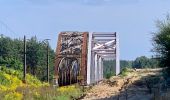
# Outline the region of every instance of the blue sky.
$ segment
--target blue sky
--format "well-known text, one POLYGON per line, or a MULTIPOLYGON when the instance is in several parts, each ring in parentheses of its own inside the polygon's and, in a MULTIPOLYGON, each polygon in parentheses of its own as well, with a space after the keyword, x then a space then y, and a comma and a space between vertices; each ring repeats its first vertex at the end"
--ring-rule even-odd
POLYGON ((30 37, 35 35, 41 40, 47 38, 51 39, 50 43, 52 48, 56 49, 57 36, 60 31, 87 31, 91 32, 95 31, 100 32, 115 32, 115 31, 119 34, 120 40, 120 51, 121 59, 135 59, 136 57, 144 55, 150 57, 154 53, 150 52, 152 48, 151 39, 152 36, 151 33, 157 31, 155 24, 156 20, 160 19, 164 19, 167 14, 170 10, 170 0, 0 0, 0 20, 9 26, 15 33, 6 32, 4 26, 0 25, 0 32, 6 35, 14 38, 18 38, 18 37, 22 38, 24 34, 30 37))

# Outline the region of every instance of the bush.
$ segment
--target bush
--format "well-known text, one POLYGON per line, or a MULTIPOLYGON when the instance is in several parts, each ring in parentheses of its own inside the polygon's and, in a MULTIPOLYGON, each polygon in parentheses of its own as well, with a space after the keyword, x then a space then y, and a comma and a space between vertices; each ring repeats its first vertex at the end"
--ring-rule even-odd
POLYGON ((18 87, 26 85, 27 86, 34 87, 49 86, 49 84, 45 83, 43 83, 35 77, 31 75, 27 74, 26 76, 26 80, 27 84, 24 84, 22 83, 23 73, 20 71, 15 70, 6 68, 7 67, 0 67, 0 89, 3 89, 4 91, 9 90, 14 90, 18 87))
POLYGON ((22 85, 22 81, 17 78, 16 76, 12 76, 8 74, 1 72, 0 73, 0 89, 5 90, 3 91, 10 90, 15 90, 17 87, 22 85))
MULTIPOLYGON (((61 87, 57 89, 58 93, 60 93, 60 94, 59 98, 60 98, 61 98, 65 96, 67 98, 67 96, 70 97, 75 98, 79 97, 82 93, 81 89, 79 89, 81 88, 74 85, 70 86, 67 86, 61 87)), ((60 99, 62 100, 67 100, 67 99, 60 99)), ((57 99, 59 100, 61 100, 59 99, 57 99)), ((70 99, 71 99, 72 98, 70 98, 70 99)))
POLYGON ((120 73, 120 75, 125 76, 127 76, 129 72, 129 69, 125 67, 125 69, 124 67, 120 73))
POLYGON ((106 72, 105 78, 108 79, 112 76, 116 75, 115 74, 114 72, 106 72))
POLYGON ((3 66, 8 66, 6 67, 11 68, 17 70, 22 70, 23 68, 23 64, 20 60, 12 58, 6 58, 8 57, 4 58, 0 57, 0 65, 3 66))

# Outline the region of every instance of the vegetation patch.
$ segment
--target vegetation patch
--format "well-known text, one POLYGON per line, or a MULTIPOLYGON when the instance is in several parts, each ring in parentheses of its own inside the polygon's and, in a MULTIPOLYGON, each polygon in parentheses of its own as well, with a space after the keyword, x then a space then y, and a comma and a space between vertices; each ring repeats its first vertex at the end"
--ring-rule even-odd
POLYGON ((121 72, 120 73, 121 76, 127 76, 131 71, 132 73, 132 69, 128 68, 123 68, 121 72))
POLYGON ((35 77, 29 74, 26 75, 26 84, 22 82, 22 79, 23 75, 21 71, 13 70, 14 69, 9 69, 4 66, 5 67, 0 67, 0 95, 1 99, 6 100, 43 100, 69 100, 77 98, 83 94, 81 87, 77 86, 79 85, 75 85, 60 87, 56 88, 51 86, 47 83, 42 82, 35 77))

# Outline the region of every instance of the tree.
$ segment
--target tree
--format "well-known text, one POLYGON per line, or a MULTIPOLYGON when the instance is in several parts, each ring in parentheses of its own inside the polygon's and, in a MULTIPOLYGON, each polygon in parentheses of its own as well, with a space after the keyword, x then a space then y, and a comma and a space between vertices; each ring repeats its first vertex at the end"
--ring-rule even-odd
POLYGON ((1 35, 0 40, 0 65, 4 65, 11 68, 16 69, 20 69, 18 70, 22 69, 22 58, 20 54, 18 53, 21 52, 19 48, 19 46, 22 46, 19 44, 19 40, 15 39, 16 40, 12 40, 12 39, 8 37, 3 37, 5 36, 1 35))
POLYGON ((39 45, 38 41, 36 37, 32 37, 31 39, 27 41, 27 53, 26 51, 27 55, 27 65, 33 75, 37 74, 36 73, 36 71, 39 59, 40 57, 38 56, 42 54, 39 53, 40 48, 39 50, 39 45))
MULTIPOLYGON (((46 70, 47 66, 46 63, 47 53, 46 48, 47 50, 47 44, 42 41, 37 41, 39 40, 35 37, 30 38, 32 39, 27 40, 27 72, 31 73, 36 76, 43 81, 46 80, 46 70)), ((23 46, 24 48, 23 40, 19 39, 12 39, 8 37, 6 37, 2 35, 0 35, 0 66, 6 66, 10 68, 12 68, 18 70, 23 70, 23 46)), ((50 79, 52 79, 54 72, 54 60, 55 54, 53 49, 49 46, 49 59, 50 75, 50 79)))
POLYGON ((156 57, 159 58, 160 62, 160 66, 162 67, 166 67, 169 69, 166 71, 170 72, 170 18, 168 15, 166 19, 162 21, 158 21, 157 24, 158 31, 153 34, 153 39, 152 37, 153 43, 153 47, 154 45, 153 51, 156 52, 156 57))
POLYGON ((11 57, 13 52, 12 48, 13 46, 12 41, 9 37, 5 37, 1 35, 0 42, 0 56, 3 57, 11 57))
POLYGON ((114 75, 115 75, 115 69, 114 68, 116 63, 115 60, 104 60, 103 65, 104 63, 103 73, 105 78, 107 78, 107 79, 114 75))
POLYGON ((159 63, 158 60, 152 58, 148 58, 145 56, 140 56, 142 57, 137 57, 133 62, 132 64, 133 68, 155 68, 159 67, 159 63))
MULTIPOLYGON (((103 70, 104 76, 105 78, 109 78, 114 75, 115 75, 115 73, 116 61, 114 60, 104 60, 103 65, 104 63, 104 67, 103 70)), ((124 68, 132 68, 132 61, 122 60, 120 60, 120 66, 121 70, 124 68)))
POLYGON ((133 61, 124 60, 120 60, 120 66, 121 70, 126 67, 127 68, 132 68, 132 63, 133 61))
POLYGON ((150 58, 149 61, 150 68, 159 68, 159 63, 158 59, 152 58, 150 58))
MULTIPOLYGON (((33 37, 27 41, 27 59, 28 71, 34 75, 38 77, 40 78, 38 79, 45 80, 46 80, 46 72, 47 64, 46 66, 47 52, 47 45, 50 45, 46 43, 45 43, 42 41, 37 41, 39 40, 35 37, 33 37)), ((54 59, 55 55, 54 50, 51 50, 53 49, 49 46, 49 59, 50 63, 49 61, 50 73, 50 79, 52 79, 54 72, 54 59)))
POLYGON ((133 68, 143 68, 150 67, 149 63, 149 59, 147 57, 143 56, 139 57, 137 57, 133 63, 133 68))

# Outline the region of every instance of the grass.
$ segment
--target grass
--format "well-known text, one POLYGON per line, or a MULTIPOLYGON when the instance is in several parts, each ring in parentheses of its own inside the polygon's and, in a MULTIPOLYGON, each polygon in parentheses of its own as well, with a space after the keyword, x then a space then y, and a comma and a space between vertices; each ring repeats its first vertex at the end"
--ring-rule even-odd
POLYGON ((83 92, 82 92, 80 87, 77 85, 70 85, 72 86, 67 86, 55 88, 51 86, 49 87, 42 87, 36 88, 24 87, 26 88, 21 87, 16 90, 19 93, 23 94, 23 99, 26 100, 70 100, 74 98, 74 99, 80 97, 78 96, 82 95, 83 92))
POLYGON ((75 99, 80 97, 83 93, 80 87, 75 85, 71 85, 73 86, 68 86, 56 88, 52 87, 41 87, 37 88, 25 87, 18 87, 16 90, 12 91, 0 91, 0 95, 2 100, 70 100, 75 99))

